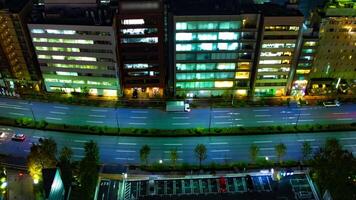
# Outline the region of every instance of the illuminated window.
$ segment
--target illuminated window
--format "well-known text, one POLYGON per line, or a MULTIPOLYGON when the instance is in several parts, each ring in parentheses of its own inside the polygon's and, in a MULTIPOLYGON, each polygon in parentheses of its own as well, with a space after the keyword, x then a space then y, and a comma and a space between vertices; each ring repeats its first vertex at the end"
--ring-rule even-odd
POLYGON ((259 64, 281 64, 281 60, 260 60, 259 64))
POLYGON ((250 63, 248 62, 239 62, 238 65, 238 70, 249 70, 250 68, 250 63))
POLYGON ((185 41, 192 40, 192 33, 176 33, 176 40, 179 41, 185 41))
POLYGON ((103 96, 117 96, 117 90, 104 89, 103 92, 103 96))
POLYGON ((120 40, 124 43, 158 43, 158 37, 144 37, 142 38, 124 38, 120 40))
POLYGON ((300 74, 309 74, 311 70, 303 70, 299 69, 295 71, 297 72, 295 73, 300 74))
POLYGON ((236 40, 237 38, 237 34, 232 32, 219 32, 219 37, 218 35, 219 40, 236 40))
POLYGON ((37 34, 43 34, 44 32, 44 30, 42 29, 32 29, 31 32, 37 34))
POLYGON ((249 72, 236 72, 235 75, 235 79, 248 79, 249 77, 249 72))
POLYGON ((191 51, 192 49, 192 44, 176 44, 176 51, 191 51))
POLYGON ((214 84, 215 87, 218 88, 226 88, 233 87, 233 81, 215 81, 214 84))
POLYGON ((126 25, 143 25, 145 23, 144 20, 145 19, 124 19, 126 20, 121 20, 121 24, 126 25))
POLYGON ((45 33, 52 34, 59 34, 72 35, 76 33, 76 31, 72 30, 63 30, 49 29, 44 30, 47 32, 45 33))
POLYGON ((309 42, 305 42, 304 45, 305 46, 316 46, 316 42, 312 41, 307 41, 309 42))
POLYGON ((145 69, 151 67, 152 67, 152 66, 146 63, 138 63, 136 64, 124 64, 124 68, 129 69, 145 69))
POLYGON ((212 50, 213 46, 212 47, 212 43, 202 43, 200 46, 201 50, 212 50))
POLYGON ((142 35, 156 33, 158 32, 158 29, 156 28, 133 28, 131 29, 121 29, 121 32, 126 35, 142 35))
POLYGON ((48 63, 47 66, 49 67, 64 68, 70 68, 85 69, 98 69, 98 66, 92 65, 83 65, 67 64, 52 63, 48 63))
POLYGON ((94 41, 92 40, 74 39, 60 39, 56 38, 58 39, 52 38, 33 38, 33 42, 40 42, 57 43, 62 43, 79 44, 94 44, 94 41))
POLYGON ((217 65, 217 69, 220 70, 234 70, 235 68, 235 64, 233 63, 218 63, 217 65))
POLYGON ((73 83, 76 84, 85 84, 85 81, 83 80, 73 80, 73 83))
POLYGON ((247 90, 239 89, 240 90, 236 90, 236 94, 240 96, 247 96, 247 90))
POLYGON ((217 34, 215 33, 197 33, 197 36, 198 40, 217 40, 217 34))
POLYGON ((78 76, 78 73, 76 72, 68 72, 56 71, 57 76, 58 75, 69 76, 78 76))
POLYGON ((187 23, 183 22, 180 22, 176 23, 176 30, 187 30, 187 23))
POLYGON ((64 60, 65 58, 65 56, 59 55, 52 55, 52 59, 59 60, 64 60))

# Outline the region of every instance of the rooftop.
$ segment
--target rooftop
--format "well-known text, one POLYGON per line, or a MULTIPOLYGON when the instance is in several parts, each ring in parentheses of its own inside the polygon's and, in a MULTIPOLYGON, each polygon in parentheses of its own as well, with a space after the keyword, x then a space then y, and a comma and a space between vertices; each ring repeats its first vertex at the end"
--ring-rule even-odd
MULTIPOLYGON (((8 0, 6 1, 5 1, 4 5, 1 5, 0 3, 0 8, 3 9, 3 8, 6 9, 10 9, 8 10, 14 13, 17 13, 21 11, 25 5, 30 1, 28 0, 8 0)), ((0 2, 1 4, 1 0, 0 2)))

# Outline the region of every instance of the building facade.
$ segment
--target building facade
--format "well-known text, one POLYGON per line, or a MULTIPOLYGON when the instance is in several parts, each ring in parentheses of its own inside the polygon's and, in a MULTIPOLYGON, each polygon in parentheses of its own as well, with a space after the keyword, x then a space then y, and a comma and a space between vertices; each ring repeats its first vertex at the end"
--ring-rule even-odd
POLYGON ((124 94, 127 98, 155 98, 163 96, 166 83, 166 61, 165 41, 164 8, 162 0, 140 0, 126 1, 119 1, 119 6, 117 18, 118 47, 119 59, 119 65, 124 94))
POLYGON ((1 55, 0 71, 2 79, 2 84, 1 86, 9 90, 15 90, 19 92, 24 92, 27 90, 41 90, 41 78, 32 45, 27 28, 27 20, 31 11, 32 6, 31 1, 21 0, 15 0, 13 1, 5 1, 0 10, 0 46, 1 50, 0 57, 1 55))
POLYGON ((117 65, 116 38, 112 11, 106 7, 100 7, 94 2, 80 6, 68 4, 64 5, 60 4, 47 4, 39 7, 33 15, 31 23, 28 26, 36 53, 46 88, 48 92, 57 91, 87 93, 93 95, 115 97, 121 94, 118 69, 117 65))

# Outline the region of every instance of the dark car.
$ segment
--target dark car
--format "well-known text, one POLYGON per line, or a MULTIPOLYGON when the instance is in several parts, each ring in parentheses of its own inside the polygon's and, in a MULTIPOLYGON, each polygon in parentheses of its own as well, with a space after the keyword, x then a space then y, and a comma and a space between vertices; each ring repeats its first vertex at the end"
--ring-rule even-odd
POLYGON ((26 136, 23 134, 15 134, 12 136, 12 140, 14 141, 18 141, 23 142, 25 140, 26 136))

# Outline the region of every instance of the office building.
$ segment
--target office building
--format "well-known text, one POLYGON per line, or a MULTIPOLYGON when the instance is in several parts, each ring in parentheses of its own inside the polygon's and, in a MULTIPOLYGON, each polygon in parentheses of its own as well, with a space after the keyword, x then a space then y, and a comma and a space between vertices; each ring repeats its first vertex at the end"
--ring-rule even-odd
POLYGON ((6 1, 1 1, 0 8, 0 77, 1 81, 0 86, 9 91, 25 92, 29 90, 35 90, 39 91, 41 88, 41 76, 37 64, 31 41, 30 41, 26 23, 32 8, 31 1, 25 0, 10 0, 6 1))
POLYGON ((119 2, 117 21, 119 65, 123 90, 125 97, 142 98, 155 98, 164 96, 164 89, 166 85, 166 61, 164 17, 164 6, 162 0, 124 0, 119 2))
POLYGON ((86 93, 93 95, 115 97, 121 94, 118 69, 117 64, 116 41, 115 27, 113 21, 114 12, 110 7, 103 5, 99 6, 95 0, 87 1, 84 3, 80 0, 46 0, 40 5, 36 5, 32 14, 31 21, 28 26, 36 53, 46 88, 47 92, 62 91, 69 93, 73 92, 86 93))
POLYGON ((250 91, 250 84, 256 44, 257 33, 260 15, 253 13, 249 14, 247 9, 245 14, 232 5, 226 4, 217 6, 213 1, 204 5, 191 3, 187 5, 181 4, 178 2, 172 2, 170 9, 171 15, 170 19, 171 26, 170 31, 172 42, 169 49, 172 51, 171 66, 174 68, 171 70, 175 93, 177 96, 188 97, 208 97, 219 96, 236 97, 247 96, 250 91))
POLYGON ((264 15, 261 27, 260 44, 259 49, 256 49, 258 53, 258 59, 256 63, 256 74, 254 84, 254 96, 281 96, 289 94, 296 69, 297 60, 301 37, 301 29, 304 18, 300 12, 296 10, 279 7, 269 4, 267 4, 262 7, 264 15))
POLYGON ((347 88, 356 85, 356 2, 344 0, 345 1, 335 1, 334 4, 330 4, 325 8, 324 12, 319 14, 322 16, 320 27, 319 42, 311 76, 311 91, 316 94, 322 94, 332 92, 332 90, 340 89, 339 86, 344 86, 341 90, 345 93, 347 88))

